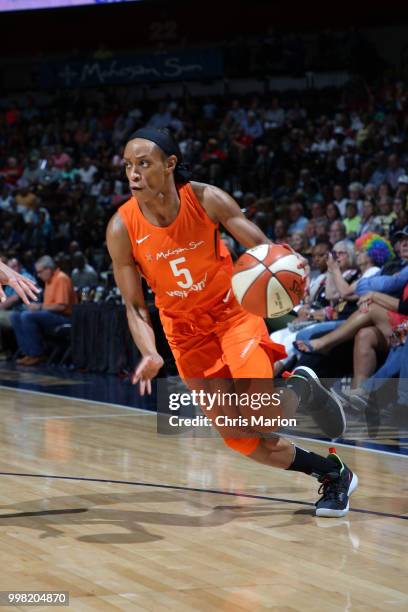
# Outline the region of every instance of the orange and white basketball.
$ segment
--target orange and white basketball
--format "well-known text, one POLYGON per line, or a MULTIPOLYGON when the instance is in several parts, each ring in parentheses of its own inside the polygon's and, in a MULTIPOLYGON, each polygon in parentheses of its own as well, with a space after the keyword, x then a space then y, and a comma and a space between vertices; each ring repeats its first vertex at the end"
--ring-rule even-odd
POLYGON ((265 244, 254 247, 245 252, 235 263, 232 279, 232 289, 237 300, 246 310, 259 316, 272 318, 281 316, 290 312, 304 297, 306 281, 306 271, 301 266, 302 261, 299 255, 293 252, 289 247, 281 245, 269 245, 265 244))

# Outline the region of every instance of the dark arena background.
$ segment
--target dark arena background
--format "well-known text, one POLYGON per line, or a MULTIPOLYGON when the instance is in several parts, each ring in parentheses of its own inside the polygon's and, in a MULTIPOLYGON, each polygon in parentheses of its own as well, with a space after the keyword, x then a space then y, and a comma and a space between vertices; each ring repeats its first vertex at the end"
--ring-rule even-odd
MULTIPOLYGON (((0 261, 39 284, 39 306, 25 306, 9 286, 0 308, 0 604, 8 609, 65 605, 78 610, 276 611, 398 611, 407 608, 406 562, 408 421, 408 7, 407 2, 326 4, 273 2, 205 2, 0 0, 0 261), (202 418, 178 429, 171 426, 169 398, 184 392, 150 287, 142 285, 163 364, 150 396, 130 381, 141 357, 129 331, 125 305, 115 282, 105 237, 108 221, 131 196, 123 162, 123 149, 131 134, 144 125, 171 130, 195 181, 214 185, 231 195, 244 213, 273 242, 290 245, 306 259, 311 281, 303 302, 283 317, 265 319, 271 340, 284 345, 288 356, 275 364, 276 387, 284 384, 284 372, 299 366, 311 367, 343 406, 347 427, 335 441, 325 436, 302 404, 298 409, 296 427, 280 428, 285 437, 301 447, 326 456, 333 446, 360 479, 346 515, 334 519, 314 515, 319 483, 299 471, 273 469, 232 452, 202 418), (55 274, 62 274, 66 299, 48 287, 55 274)), ((235 261, 246 249, 221 226, 221 236, 235 261)), ((180 407, 179 417, 194 418, 198 414, 192 405, 180 407)))

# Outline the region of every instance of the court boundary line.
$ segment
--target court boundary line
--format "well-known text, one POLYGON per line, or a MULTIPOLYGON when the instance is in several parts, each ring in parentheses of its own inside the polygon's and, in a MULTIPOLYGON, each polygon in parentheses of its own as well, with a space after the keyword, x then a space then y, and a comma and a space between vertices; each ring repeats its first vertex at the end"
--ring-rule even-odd
POLYGON ((304 436, 300 436, 291 434, 284 434, 283 438, 284 437, 301 440, 309 441, 327 445, 331 447, 336 447, 337 446, 349 449, 353 449, 376 453, 383 454, 394 457, 408 459, 408 455, 406 454, 378 449, 359 446, 355 444, 340 442, 335 441, 337 440, 328 440, 328 441, 315 438, 308 438, 304 436))
MULTIPOLYGON (((11 390, 17 393, 31 393, 37 395, 41 395, 49 397, 65 399, 72 401, 76 401, 88 404, 97 404, 103 406, 115 407, 130 411, 137 411, 149 415, 157 417, 157 412, 144 408, 134 408, 120 404, 116 404, 83 398, 74 398, 69 396, 41 391, 19 388, 0 384, 0 389, 11 390)), ((303 436, 283 433, 281 437, 293 438, 301 440, 309 441, 327 445, 349 448, 370 452, 408 459, 408 455, 401 453, 372 448, 364 447, 331 440, 323 440, 316 438, 310 438, 303 436)))
MULTIPOLYGON (((308 502, 283 498, 277 498, 268 496, 239 492, 192 487, 188 487, 180 485, 172 485, 156 483, 97 478, 91 477, 69 476, 46 474, 35 474, 15 472, 6 472, 0 471, 0 476, 10 476, 65 480, 111 484, 119 484, 151 488, 175 490, 188 492, 205 493, 235 497, 239 497, 284 503, 289 503, 311 507, 315 507, 314 502, 308 502)), ((349 512, 372 515, 381 517, 408 520, 408 516, 356 508, 350 508, 349 512)), ((0 527, 2 517, 0 513, 0 527)))
POLYGON ((22 416, 23 420, 29 421, 62 420, 89 419, 112 418, 123 418, 140 417, 145 415, 139 414, 135 414, 133 415, 124 413, 126 414, 95 414, 64 416, 57 415, 43 416, 22 416))
POLYGON ((48 397, 66 399, 72 401, 76 401, 89 404, 95 404, 112 407, 112 406, 131 411, 139 411, 143 412, 147 414, 158 414, 151 410, 143 408, 133 407, 126 406, 121 404, 117 404, 95 400, 88 399, 84 398, 78 398, 70 396, 42 391, 20 388, 18 388, 6 385, 0 384, 0 391, 2 389, 15 391, 17 393, 31 393, 37 395, 47 396, 48 397))

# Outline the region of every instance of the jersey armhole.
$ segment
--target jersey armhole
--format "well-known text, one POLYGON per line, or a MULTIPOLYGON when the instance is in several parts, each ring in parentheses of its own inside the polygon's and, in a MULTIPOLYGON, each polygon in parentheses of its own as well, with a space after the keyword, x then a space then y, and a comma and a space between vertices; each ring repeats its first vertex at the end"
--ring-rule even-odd
POLYGON ((219 260, 221 259, 220 248, 221 237, 220 233, 219 226, 215 228, 214 233, 214 247, 216 259, 219 260))
POLYGON ((134 255, 135 251, 135 246, 137 246, 135 242, 134 236, 136 236, 137 232, 137 216, 132 225, 131 214, 127 214, 124 210, 120 210, 127 204, 121 206, 117 211, 123 224, 126 229, 132 252, 133 259, 138 263, 134 255))
POLYGON ((194 190, 194 189, 191 182, 187 183, 189 189, 191 190, 192 194, 199 205, 201 209, 208 218, 209 220, 213 225, 216 229, 219 229, 219 222, 217 221, 213 221, 209 215, 206 209, 198 196, 194 190))

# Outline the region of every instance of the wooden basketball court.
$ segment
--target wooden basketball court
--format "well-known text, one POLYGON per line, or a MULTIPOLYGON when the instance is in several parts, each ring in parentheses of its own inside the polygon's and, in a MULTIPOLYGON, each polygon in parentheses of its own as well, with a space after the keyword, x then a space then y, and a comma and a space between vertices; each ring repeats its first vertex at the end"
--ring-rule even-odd
MULTIPOLYGON (((407 573, 408 555, 407 457, 352 447, 337 448, 341 455, 359 475, 360 486, 352 498, 352 512, 344 519, 315 518, 312 505, 317 496, 316 481, 301 474, 274 470, 256 464, 228 450, 218 438, 198 438, 157 435, 155 414, 135 410, 1 387, 0 495, 0 591, 69 591, 72 610, 227 611, 265 610, 296 611, 402 610, 408 607, 407 573)), ((302 440, 299 444, 325 454, 328 445, 302 440)))

